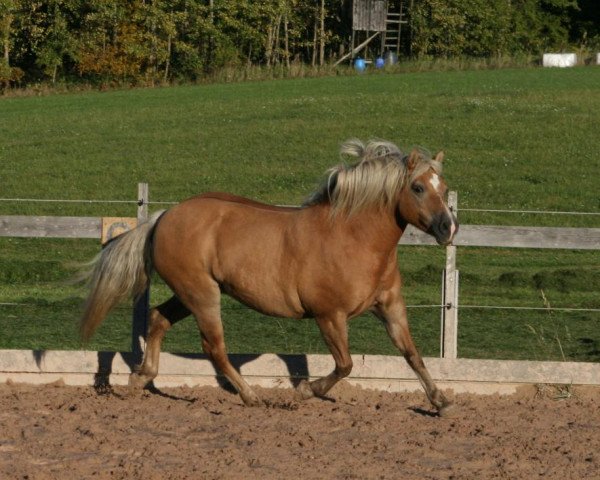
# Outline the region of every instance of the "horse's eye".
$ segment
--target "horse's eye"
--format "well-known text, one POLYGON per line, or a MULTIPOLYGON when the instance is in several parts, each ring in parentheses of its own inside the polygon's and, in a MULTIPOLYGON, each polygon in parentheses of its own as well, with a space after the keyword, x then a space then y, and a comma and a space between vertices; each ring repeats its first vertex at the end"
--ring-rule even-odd
POLYGON ((422 185, 418 184, 413 184, 411 187, 414 193, 418 194, 422 194, 424 192, 424 188, 422 185))

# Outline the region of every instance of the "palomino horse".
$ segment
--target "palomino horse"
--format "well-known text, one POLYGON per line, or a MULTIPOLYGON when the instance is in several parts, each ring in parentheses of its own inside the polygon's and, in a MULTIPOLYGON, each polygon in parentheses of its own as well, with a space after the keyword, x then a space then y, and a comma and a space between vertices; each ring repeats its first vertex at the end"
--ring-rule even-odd
POLYGON ((434 383, 413 342, 409 329, 397 263, 397 244, 407 225, 411 224, 435 237, 440 245, 451 243, 459 225, 445 202, 447 188, 441 176, 443 153, 438 153, 433 159, 416 149, 406 156, 392 143, 380 141, 364 144, 353 139, 342 146, 341 153, 360 159, 354 166, 339 165, 331 169, 325 183, 299 208, 271 206, 225 193, 208 193, 193 197, 164 212, 158 212, 146 223, 110 242, 96 258, 90 277, 91 289, 80 324, 82 337, 87 340, 113 307, 129 295, 137 295, 149 286, 150 270, 155 269, 173 291, 175 296, 150 311, 145 357, 142 364, 130 377, 130 385, 141 388, 157 376, 161 342, 165 334, 174 323, 193 313, 200 331, 204 352, 237 390, 246 405, 258 405, 260 399, 232 365, 227 356, 221 319, 220 302, 221 293, 226 293, 248 306, 267 315, 295 318, 314 317, 335 360, 335 368, 329 375, 311 382, 304 381, 297 388, 302 397, 322 396, 351 371, 352 363, 348 345, 347 320, 369 309, 385 324, 390 337, 417 375, 431 403, 442 413, 451 405, 434 383))

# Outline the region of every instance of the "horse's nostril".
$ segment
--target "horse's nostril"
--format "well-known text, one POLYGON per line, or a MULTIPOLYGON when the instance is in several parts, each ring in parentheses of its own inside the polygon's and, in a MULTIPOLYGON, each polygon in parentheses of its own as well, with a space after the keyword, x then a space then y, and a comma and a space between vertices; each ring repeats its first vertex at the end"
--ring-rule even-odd
POLYGON ((440 224, 440 231, 445 234, 449 232, 450 228, 450 222, 446 221, 448 220, 443 220, 440 224))

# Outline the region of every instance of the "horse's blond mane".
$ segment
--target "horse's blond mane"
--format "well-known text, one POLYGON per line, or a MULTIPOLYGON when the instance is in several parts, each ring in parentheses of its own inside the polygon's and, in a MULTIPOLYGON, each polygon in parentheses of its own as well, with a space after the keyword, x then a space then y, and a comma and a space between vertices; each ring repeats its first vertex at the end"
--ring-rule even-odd
POLYGON ((340 164, 330 169, 323 185, 308 198, 304 205, 307 206, 327 202, 331 203, 331 212, 333 216, 342 213, 350 216, 361 210, 373 207, 383 209, 392 209, 396 203, 398 194, 407 182, 421 175, 431 168, 437 173, 441 173, 441 163, 436 161, 424 150, 419 150, 419 160, 409 176, 407 165, 408 156, 404 155, 396 145, 388 141, 372 140, 365 145, 360 140, 350 139, 342 145, 340 151, 341 155, 360 159, 355 165, 340 164))

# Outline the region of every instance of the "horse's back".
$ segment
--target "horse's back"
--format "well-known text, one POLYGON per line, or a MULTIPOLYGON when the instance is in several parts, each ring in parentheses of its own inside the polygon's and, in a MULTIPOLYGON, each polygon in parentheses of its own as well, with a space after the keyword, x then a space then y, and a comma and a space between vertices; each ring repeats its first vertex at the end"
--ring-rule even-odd
POLYGON ((224 192, 207 192, 194 197, 189 200, 200 199, 214 199, 241 205, 245 205, 267 211, 284 212, 294 212, 300 210, 301 207, 293 206, 281 206, 268 204, 251 199, 224 192))

